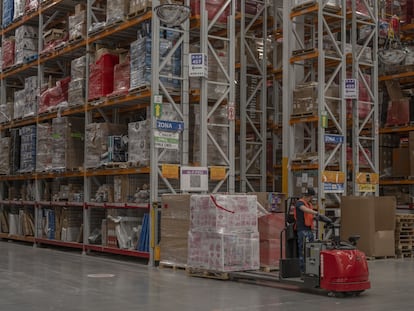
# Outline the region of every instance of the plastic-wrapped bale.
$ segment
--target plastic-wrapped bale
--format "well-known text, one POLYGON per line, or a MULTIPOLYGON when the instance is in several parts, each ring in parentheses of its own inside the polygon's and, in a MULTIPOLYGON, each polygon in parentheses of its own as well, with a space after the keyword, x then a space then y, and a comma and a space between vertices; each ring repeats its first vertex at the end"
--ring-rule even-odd
POLYGON ((83 10, 78 13, 76 13, 68 18, 69 30, 69 40, 74 40, 78 39, 83 38, 86 36, 86 12, 87 11, 83 10))
POLYGON ((152 1, 150 0, 130 0, 129 7, 129 14, 132 14, 142 12, 144 11, 152 5, 152 1))
POLYGON ((113 94, 127 94, 130 87, 130 65, 129 58, 128 60, 121 64, 119 64, 115 65, 114 70, 114 83, 113 94))
POLYGON ((85 122, 84 118, 66 117, 61 117, 52 119, 52 152, 53 150, 52 167, 55 170, 69 170, 78 169, 83 166, 84 156, 84 136, 85 122))
POLYGON ((260 268, 259 247, 259 235, 257 232, 253 233, 232 233, 210 232, 191 230, 188 234, 188 266, 192 268, 222 272, 256 270, 260 268))
MULTIPOLYGON (((206 0, 205 7, 206 5, 206 10, 208 13, 208 19, 211 20, 217 15, 222 8, 223 6, 226 2, 225 0, 206 0)), ((200 15, 200 0, 195 0, 197 1, 191 1, 190 7, 193 15, 200 15)), ((221 23, 225 23, 227 22, 227 18, 230 12, 230 6, 227 6, 222 14, 219 16, 217 21, 221 23)))
POLYGON ((82 56, 71 61, 71 80, 85 79, 86 75, 86 56, 82 56))
POLYGON ((23 90, 16 91, 14 94, 14 112, 13 119, 19 119, 23 117, 25 103, 26 97, 26 92, 23 88, 23 90))
POLYGON ((147 38, 143 37, 131 43, 130 48, 130 89, 138 88, 146 85, 145 78, 145 63, 146 43, 146 39, 147 38))
POLYGON ((36 113, 37 106, 38 102, 38 78, 37 76, 33 76, 25 79, 25 103, 23 109, 23 116, 26 117, 30 117, 35 115, 36 113))
POLYGON ((0 104, 0 123, 5 123, 10 121, 13 119, 13 115, 14 103, 12 102, 8 102, 0 104))
POLYGON ((89 66, 90 70, 88 100, 93 100, 98 99, 108 94, 112 93, 114 84, 114 67, 119 61, 118 55, 113 55, 108 53, 103 55, 94 63, 89 66))
POLYGON ((13 20, 16 20, 22 17, 24 13, 25 6, 26 0, 14 0, 14 11, 13 20))
POLYGON ((38 44, 38 40, 36 39, 28 38, 24 38, 20 40, 16 40, 15 47, 15 63, 18 64, 31 61, 37 58, 37 54, 38 50, 37 48, 38 44))
POLYGON ((219 232, 258 232, 257 203, 257 197, 254 195, 193 195, 191 199, 191 218, 190 227, 192 231, 194 229, 199 230, 219 232))
POLYGON ((68 98, 68 105, 70 106, 74 106, 83 105, 85 101, 85 79, 76 79, 78 80, 73 80, 69 83, 68 98))
POLYGON ((40 97, 38 111, 39 114, 48 112, 52 110, 60 104, 67 104, 70 78, 71 77, 67 77, 63 79, 56 82, 56 86, 49 88, 42 92, 40 97))
MULTIPOLYGON (((193 162, 200 162, 200 142, 199 137, 200 125, 200 116, 199 107, 195 105, 194 110, 194 124, 192 129, 190 132, 192 136, 193 144, 193 162)), ((228 146, 228 129, 222 126, 218 126, 208 125, 208 129, 218 144, 223 150, 227 150, 228 146)), ((208 162, 214 165, 226 165, 225 159, 221 155, 217 150, 215 145, 210 138, 208 140, 208 150, 213 151, 208 153, 208 162)), ((212 115, 209 120, 209 123, 214 124, 228 124, 227 111, 228 110, 224 107, 217 109, 212 115)))
POLYGON ((2 24, 3 28, 5 28, 11 24, 14 18, 14 0, 3 0, 3 15, 2 24))
POLYGON ((143 121, 134 122, 128 124, 128 161, 139 166, 150 166, 150 141, 151 125, 150 120, 145 120, 143 121))
POLYGON ((34 172, 36 165, 36 125, 31 125, 20 128, 20 169, 19 171, 23 173, 30 172, 34 172))
POLYGON ((107 154, 108 150, 108 137, 112 135, 122 135, 126 134, 127 130, 127 126, 122 124, 102 123, 91 123, 86 126, 85 131, 85 142, 86 146, 85 165, 86 168, 96 168, 102 165, 101 158, 107 154))
POLYGON ((52 135, 51 129, 53 129, 49 123, 40 123, 37 127, 37 135, 38 139, 37 143, 36 170, 38 172, 43 172, 51 170, 52 166, 52 135))
POLYGON ((0 175, 9 175, 10 173, 10 152, 11 138, 9 137, 2 137, 4 138, 0 138, 0 175))
POLYGON ((26 14, 34 11, 38 9, 39 3, 39 1, 37 0, 26 0, 25 7, 25 12, 26 14))
POLYGON ((20 129, 11 129, 10 132, 11 141, 10 150, 10 174, 17 174, 20 168, 20 160, 21 138, 19 133, 20 129))
POLYGON ((13 38, 8 38, 3 40, 2 54, 3 60, 2 68, 4 69, 10 67, 14 64, 15 60, 15 39, 13 38))
POLYGON ((129 1, 125 0, 114 0, 110 1, 107 1, 106 23, 108 25, 121 21, 125 20, 128 11, 129 5, 129 1))

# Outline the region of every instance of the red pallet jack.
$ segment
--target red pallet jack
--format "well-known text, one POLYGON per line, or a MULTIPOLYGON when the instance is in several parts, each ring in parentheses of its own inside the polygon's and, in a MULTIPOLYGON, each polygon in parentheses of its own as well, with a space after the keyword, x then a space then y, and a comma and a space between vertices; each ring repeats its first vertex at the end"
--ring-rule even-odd
POLYGON ((341 241, 339 237, 339 231, 340 225, 331 221, 328 217, 321 216, 319 220, 325 222, 326 227, 331 234, 324 239, 308 243, 305 243, 305 251, 304 256, 305 270, 302 275, 299 266, 299 262, 297 242, 297 235, 294 229, 294 218, 290 208, 295 205, 296 199, 288 199, 285 210, 285 226, 280 235, 281 247, 280 245, 281 256, 278 275, 259 271, 253 272, 249 272, 231 273, 230 278, 260 284, 277 286, 277 284, 285 284, 291 286, 287 288, 315 290, 319 292, 327 293, 331 296, 358 296, 364 291, 370 288, 368 265, 365 254, 357 249, 355 245, 360 237, 356 235, 349 238, 349 242, 341 241))

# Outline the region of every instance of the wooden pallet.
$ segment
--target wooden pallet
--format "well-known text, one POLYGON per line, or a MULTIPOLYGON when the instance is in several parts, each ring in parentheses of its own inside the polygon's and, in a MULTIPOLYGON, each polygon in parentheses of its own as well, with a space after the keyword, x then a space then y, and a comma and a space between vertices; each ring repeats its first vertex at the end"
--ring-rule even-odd
POLYGON ((292 114, 291 117, 293 119, 297 119, 302 118, 315 116, 316 115, 315 112, 303 112, 305 113, 300 113, 292 114))
POLYGON ((183 264, 172 263, 160 262, 159 264, 159 268, 162 269, 172 269, 173 271, 182 270, 187 270, 187 265, 183 264))
POLYGON ((135 87, 136 88, 131 88, 129 91, 130 94, 141 93, 139 92, 147 91, 149 90, 148 86, 144 85, 143 86, 135 87))
POLYGON ((225 280, 229 280, 229 273, 225 272, 220 272, 202 269, 193 268, 189 268, 187 269, 188 275, 195 277, 209 278, 212 279, 225 280))
POLYGON ((260 270, 266 272, 270 272, 279 271, 279 267, 277 266, 272 266, 262 265, 261 267, 260 265, 260 270))
POLYGON ((394 259, 397 257, 394 255, 391 256, 367 256, 366 259, 370 261, 379 260, 394 259))
POLYGON ((292 56, 298 57, 296 56, 301 56, 317 52, 317 49, 313 48, 308 48, 310 49, 301 49, 295 50, 292 52, 292 56))
POLYGON ((305 2, 298 5, 292 8, 292 12, 296 12, 306 9, 315 5, 316 3, 316 1, 315 0, 311 0, 306 2, 305 2))

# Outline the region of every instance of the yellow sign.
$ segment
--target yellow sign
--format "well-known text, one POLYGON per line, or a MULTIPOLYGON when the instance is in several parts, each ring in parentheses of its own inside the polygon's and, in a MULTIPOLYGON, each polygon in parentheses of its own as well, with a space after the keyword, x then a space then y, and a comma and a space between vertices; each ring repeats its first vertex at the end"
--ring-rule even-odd
POLYGON ((376 192, 376 189, 377 185, 375 184, 358 184, 358 192, 376 192))
POLYGON ((361 184, 379 184, 379 174, 373 173, 368 173, 358 172, 356 178, 356 183, 361 184))
POLYGON ((210 180, 224 180, 226 175, 226 169, 225 167, 221 167, 215 166, 210 168, 210 180))
POLYGON ((341 183, 341 184, 345 182, 345 174, 344 172, 336 171, 323 171, 322 176, 322 182, 325 183, 341 183))
POLYGON ((177 179, 179 178, 179 167, 178 165, 170 164, 162 164, 162 174, 164 178, 177 179))

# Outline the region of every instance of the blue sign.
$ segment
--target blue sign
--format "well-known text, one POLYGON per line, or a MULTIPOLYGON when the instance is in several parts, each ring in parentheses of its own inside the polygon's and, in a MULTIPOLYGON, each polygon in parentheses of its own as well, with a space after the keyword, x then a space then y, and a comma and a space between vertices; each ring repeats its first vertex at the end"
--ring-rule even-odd
POLYGON ((172 131, 176 132, 179 131, 183 131, 184 127, 184 123, 180 121, 173 121, 161 120, 157 120, 157 129, 163 131, 172 131))
POLYGON ((325 183, 323 184, 324 188, 324 192, 327 193, 344 193, 345 191, 344 187, 345 188, 343 183, 325 183))
POLYGON ((326 144, 343 144, 344 142, 344 136, 342 135, 331 134, 327 134, 325 135, 324 136, 324 140, 326 144))

